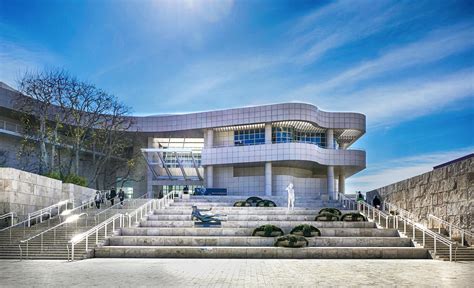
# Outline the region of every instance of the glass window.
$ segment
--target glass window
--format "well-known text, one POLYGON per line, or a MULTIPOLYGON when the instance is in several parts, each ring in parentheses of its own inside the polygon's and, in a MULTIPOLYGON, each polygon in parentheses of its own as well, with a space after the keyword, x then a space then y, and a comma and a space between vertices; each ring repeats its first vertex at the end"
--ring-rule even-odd
POLYGON ((265 133, 264 128, 260 129, 256 129, 240 130, 234 131, 234 146, 251 145, 265 144, 265 139, 264 137, 265 133))

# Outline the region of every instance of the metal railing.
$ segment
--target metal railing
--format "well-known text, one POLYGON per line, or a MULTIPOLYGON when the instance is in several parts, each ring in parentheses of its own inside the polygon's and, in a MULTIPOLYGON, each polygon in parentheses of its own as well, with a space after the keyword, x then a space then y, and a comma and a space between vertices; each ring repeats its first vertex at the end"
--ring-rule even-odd
POLYGON ((352 210, 356 210, 357 208, 357 204, 354 199, 352 199, 346 196, 345 194, 338 192, 337 197, 338 195, 338 199, 337 200, 342 204, 344 208, 348 208, 352 210))
POLYGON ((81 241, 86 241, 86 252, 89 247, 89 237, 94 234, 96 235, 95 244, 99 244, 99 234, 100 230, 104 229, 104 238, 107 237, 107 226, 112 225, 112 234, 116 227, 115 221, 119 218, 118 228, 131 227, 132 223, 136 223, 150 212, 156 209, 163 209, 169 206, 174 200, 174 191, 170 191, 169 193, 165 194, 163 198, 159 199, 151 199, 130 213, 123 214, 119 213, 116 214, 92 228, 86 232, 77 235, 70 240, 67 247, 68 251, 68 260, 74 261, 75 248, 81 241))
POLYGON ((77 212, 78 210, 79 212, 81 211, 88 208, 93 206, 95 202, 94 197, 91 197, 90 199, 82 201, 81 205, 77 206, 72 209, 65 210, 60 214, 60 217, 65 217, 77 212))
POLYGON ((43 223, 43 215, 47 214, 51 218, 53 215, 53 211, 57 209, 57 214, 55 215, 60 215, 61 211, 60 211, 62 206, 66 206, 65 207, 67 211, 67 207, 70 203, 74 205, 74 203, 72 199, 67 199, 69 200, 64 200, 50 206, 46 207, 34 212, 28 214, 27 221, 28 219, 28 227, 32 226, 31 225, 31 220, 36 219, 36 221, 39 217, 39 223, 43 223))
POLYGON ((68 257, 68 261, 74 261, 75 249, 76 245, 85 240, 85 251, 89 250, 89 237, 95 234, 95 245, 99 244, 99 233, 103 228, 104 232, 104 238, 107 237, 107 230, 112 224, 112 229, 111 234, 116 228, 116 222, 118 218, 118 227, 123 229, 124 225, 124 214, 118 213, 108 219, 97 225, 93 227, 87 231, 75 236, 69 241, 67 245, 68 257))
POLYGON ((433 252, 435 257, 438 250, 437 242, 448 247, 449 249, 449 260, 452 261, 453 255, 453 247, 457 247, 457 243, 441 235, 430 230, 430 229, 419 223, 415 222, 413 214, 393 204, 386 202, 383 203, 382 208, 383 210, 387 209, 388 213, 380 210, 365 202, 362 201, 358 203, 360 212, 361 211, 369 218, 375 219, 377 216, 382 217, 386 216, 386 229, 391 225, 387 224, 387 223, 392 222, 392 227, 407 236, 407 226, 412 226, 412 241, 416 243, 416 231, 422 232, 422 246, 426 248, 426 237, 431 237, 433 240, 433 252), (399 227, 402 223, 403 228, 399 227), (373 213, 369 213, 371 209, 373 213))
POLYGON ((8 228, 14 225, 15 223, 14 224, 14 220, 16 217, 16 213, 14 212, 10 212, 2 215, 0 215, 0 220, 2 220, 10 218, 10 221, 9 226, 6 227, 3 229, 8 228))
MULTIPOLYGON (((23 255, 23 250, 21 246, 21 245, 26 243, 26 258, 28 258, 29 254, 29 242, 34 239, 40 237, 40 244, 41 252, 43 252, 44 235, 49 232, 53 231, 53 238, 54 244, 56 241, 56 232, 58 228, 71 223, 76 222, 76 229, 77 227, 77 222, 81 216, 88 215, 87 213, 82 213, 80 214, 71 216, 65 221, 58 224, 48 229, 30 237, 26 239, 20 241, 18 245, 20 252, 20 258, 22 261, 23 255)), ((87 218, 86 220, 86 227, 87 225, 87 218)))
POLYGON ((432 228, 433 228, 433 221, 437 222, 438 224, 438 234, 441 234, 441 229, 443 225, 448 228, 447 229, 449 239, 452 239, 453 234, 453 230, 458 231, 461 237, 461 245, 464 246, 464 240, 466 235, 472 238, 474 238, 474 233, 472 233, 456 225, 442 219, 432 214, 429 214, 428 217, 429 224, 428 226, 432 228))
MULTIPOLYGON (((117 211, 113 211, 113 209, 117 209, 118 207, 122 207, 122 205, 119 200, 119 202, 95 214, 95 224, 100 223, 101 218, 105 220, 110 217, 109 213, 113 212, 117 213, 117 211)), ((147 198, 147 193, 146 193, 137 198, 134 198, 124 199, 124 204, 128 206, 129 210, 131 207, 132 209, 136 207, 138 202, 147 198)))
POLYGON ((387 228, 388 230, 390 221, 392 218, 392 216, 363 201, 361 201, 357 203, 357 210, 367 217, 367 218, 371 218, 373 222, 377 224, 381 227, 385 226, 386 230, 387 228), (385 221, 385 225, 382 224, 382 219, 386 220, 385 221))

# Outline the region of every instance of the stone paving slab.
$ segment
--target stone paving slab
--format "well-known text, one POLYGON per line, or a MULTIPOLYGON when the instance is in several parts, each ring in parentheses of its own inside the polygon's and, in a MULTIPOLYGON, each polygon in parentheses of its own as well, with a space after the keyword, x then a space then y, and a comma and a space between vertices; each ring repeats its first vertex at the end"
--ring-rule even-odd
POLYGON ((0 287, 11 287, 266 287, 365 287, 369 286, 384 287, 471 287, 474 280, 474 262, 459 263, 428 260, 327 260, 257 259, 91 259, 75 262, 40 260, 30 261, 0 260, 0 287), (344 273, 340 271, 347 271, 349 266, 351 271, 344 273))

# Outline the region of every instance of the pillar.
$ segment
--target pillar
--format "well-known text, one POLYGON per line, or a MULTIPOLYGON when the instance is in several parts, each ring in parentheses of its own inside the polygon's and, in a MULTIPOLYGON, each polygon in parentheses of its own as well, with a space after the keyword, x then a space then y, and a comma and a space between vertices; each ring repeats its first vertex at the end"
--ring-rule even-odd
POLYGON ((210 166, 206 166, 206 188, 213 188, 213 167, 211 164, 210 166))
MULTIPOLYGON (((206 166, 206 187, 209 188, 213 188, 213 167, 211 164, 210 166, 206 166)), ((214 133, 213 129, 209 129, 205 132, 207 133, 206 138, 206 148, 212 148, 214 144, 214 133)))
POLYGON ((333 129, 327 129, 326 134, 326 148, 329 149, 334 149, 334 138, 333 129))
POLYGON ((207 148, 211 148, 213 147, 214 133, 213 129, 208 129, 207 131, 206 144, 207 148))
POLYGON ((265 144, 272 144, 272 124, 270 123, 266 123, 265 126, 265 144))
POLYGON ((345 194, 345 176, 343 171, 342 170, 339 174, 338 185, 338 190, 340 193, 345 194))
POLYGON ((328 166, 327 173, 327 193, 330 200, 331 200, 335 199, 334 194, 334 166, 328 166))
POLYGON ((265 165, 265 195, 267 196, 271 196, 272 194, 272 163, 270 162, 266 162, 265 165))

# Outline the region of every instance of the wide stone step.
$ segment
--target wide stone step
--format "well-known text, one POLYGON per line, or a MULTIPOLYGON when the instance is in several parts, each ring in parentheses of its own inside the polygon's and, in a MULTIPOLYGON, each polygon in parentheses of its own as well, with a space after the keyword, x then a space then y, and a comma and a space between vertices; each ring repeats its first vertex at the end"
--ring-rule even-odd
MULTIPOLYGON (((224 216, 227 221, 314 221, 316 214, 298 215, 293 215, 289 214, 285 215, 260 215, 256 214, 238 215, 234 215, 231 214, 224 216)), ((152 215, 148 216, 147 220, 150 221, 191 221, 191 213, 188 215, 152 215)))
MULTIPOLYGON (((238 237, 226 236, 220 237, 198 236, 114 236, 109 239, 109 246, 273 246, 275 241, 275 237, 248 237, 244 236, 238 237)), ((314 247, 411 247, 411 242, 408 238, 392 237, 306 237, 309 242, 309 246, 314 247)))
POLYGON ((427 250, 422 248, 404 247, 315 247, 297 248, 265 247, 218 247, 180 246, 179 248, 172 246, 104 246, 95 249, 95 257, 104 258, 255 258, 266 259, 270 258, 291 259, 291 258, 298 259, 424 259, 429 258, 429 254, 427 250))
MULTIPOLYGON (((238 228, 254 228, 258 227, 262 225, 271 224, 277 226, 281 228, 291 229, 296 226, 302 224, 308 224, 313 226, 317 228, 327 227, 342 228, 346 227, 349 228, 374 228, 376 227, 375 223, 371 222, 356 222, 334 221, 330 221, 326 222, 322 221, 223 221, 221 227, 225 228, 229 228, 233 227, 238 228)), ((139 226, 142 227, 195 227, 195 221, 141 221, 139 226)), ((195 228, 200 229, 200 226, 195 228)))
MULTIPOLYGON (((246 210, 263 211, 267 210, 268 211, 288 211, 287 207, 285 206, 269 207, 245 207, 223 206, 217 206, 215 209, 213 206, 209 205, 198 206, 199 209, 206 209, 213 208, 213 211, 219 211, 236 210, 234 211, 242 210, 246 210)), ((310 210, 314 211, 316 210, 318 211, 323 208, 328 207, 332 207, 330 206, 323 206, 319 207, 295 207, 294 211, 295 210, 310 210)), ((181 209, 189 211, 191 211, 191 206, 189 205, 187 206, 172 206, 167 208, 166 210, 176 210, 181 209)))
MULTIPOLYGON (((130 227, 132 228, 122 228, 120 234, 123 236, 251 236, 254 228, 169 228, 171 227, 163 228, 130 227)), ((364 228, 320 228, 321 236, 330 237, 398 237, 399 235, 397 229, 386 229, 364 228)), ((282 227, 282 229, 285 233, 289 233, 292 227, 287 227, 289 228, 282 227)))
MULTIPOLYGON (((225 208, 215 208, 208 212, 202 212, 205 213, 219 214, 232 215, 312 215, 313 219, 319 213, 320 209, 297 209, 293 210, 281 209, 277 207, 279 209, 266 208, 248 207, 245 209, 240 209, 243 207, 227 207, 225 208)), ((192 209, 168 209, 164 209, 156 210, 152 213, 155 215, 164 215, 168 216, 179 215, 191 215, 192 209)), ((359 212, 354 210, 341 210, 342 213, 359 212)))

